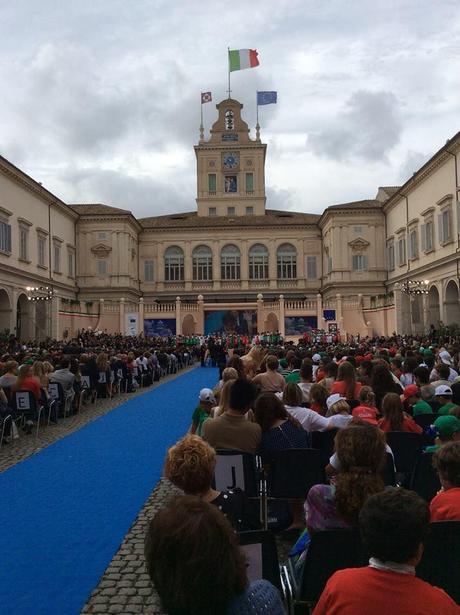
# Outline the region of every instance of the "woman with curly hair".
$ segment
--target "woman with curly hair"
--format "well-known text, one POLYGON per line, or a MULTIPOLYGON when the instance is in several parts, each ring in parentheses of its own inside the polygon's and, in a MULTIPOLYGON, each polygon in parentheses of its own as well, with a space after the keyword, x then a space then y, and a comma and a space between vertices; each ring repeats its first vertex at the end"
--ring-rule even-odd
POLYGON ((214 449, 199 436, 189 434, 180 440, 168 450, 165 465, 165 476, 176 486, 181 489, 188 495, 195 495, 219 508, 231 522, 238 531, 242 531, 260 528, 260 522, 258 518, 257 511, 253 511, 243 491, 237 488, 221 492, 214 489, 212 485, 216 463, 216 454, 214 449))
POLYGON ((386 460, 385 436, 377 427, 365 423, 352 423, 347 427, 338 431, 335 440, 335 449, 340 465, 340 471, 331 485, 315 485, 310 490, 305 503, 306 523, 310 532, 328 529, 356 526, 361 508, 369 496, 384 490, 383 472, 386 460))
POLYGON ((262 615, 284 615, 285 611, 278 590, 266 580, 247 581, 246 559, 237 542, 237 536, 227 520, 217 509, 198 497, 184 496, 172 501, 155 515, 148 528, 144 550, 148 573, 162 603, 162 611, 171 615, 237 615, 241 613, 258 613, 262 615))

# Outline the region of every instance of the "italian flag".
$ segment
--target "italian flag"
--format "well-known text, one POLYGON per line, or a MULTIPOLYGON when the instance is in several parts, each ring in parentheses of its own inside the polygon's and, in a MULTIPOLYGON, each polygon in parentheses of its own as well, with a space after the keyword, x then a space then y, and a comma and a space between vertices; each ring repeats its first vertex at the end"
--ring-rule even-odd
POLYGON ((241 49, 237 50, 229 50, 229 72, 256 67, 259 65, 258 54, 257 50, 251 49, 241 49))

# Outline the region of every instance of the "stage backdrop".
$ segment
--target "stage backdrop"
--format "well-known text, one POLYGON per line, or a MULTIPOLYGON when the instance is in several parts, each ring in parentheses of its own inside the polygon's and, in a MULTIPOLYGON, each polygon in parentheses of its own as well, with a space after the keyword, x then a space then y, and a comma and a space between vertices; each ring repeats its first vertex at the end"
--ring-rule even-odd
POLYGON ((220 310, 216 311, 205 311, 205 319, 204 326, 206 335, 216 332, 220 332, 245 334, 251 336, 257 334, 257 312, 254 310, 220 310))
POLYGON ((285 317, 285 335, 293 335, 300 336, 309 331, 313 329, 317 329, 317 316, 295 316, 293 317, 285 317))
POLYGON ((166 337, 171 336, 176 334, 176 319, 144 319, 144 335, 151 337, 166 337))

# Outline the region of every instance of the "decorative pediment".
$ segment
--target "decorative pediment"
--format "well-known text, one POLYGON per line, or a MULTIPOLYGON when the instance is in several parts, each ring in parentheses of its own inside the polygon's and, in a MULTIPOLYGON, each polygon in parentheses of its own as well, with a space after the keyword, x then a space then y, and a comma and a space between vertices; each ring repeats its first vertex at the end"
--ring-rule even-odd
POLYGON ((91 250, 92 253, 99 258, 104 258, 108 257, 112 249, 110 246, 100 243, 92 247, 91 250))
POLYGON ((349 242, 348 246, 349 245, 354 253, 361 253, 365 251, 368 247, 370 245, 369 242, 360 237, 357 238, 349 242))

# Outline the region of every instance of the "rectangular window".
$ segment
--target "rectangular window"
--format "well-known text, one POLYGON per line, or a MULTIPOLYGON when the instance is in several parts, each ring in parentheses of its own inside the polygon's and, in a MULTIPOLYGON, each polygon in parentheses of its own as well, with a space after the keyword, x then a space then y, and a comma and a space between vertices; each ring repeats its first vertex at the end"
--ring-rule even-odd
POLYGON ((107 238, 107 233, 105 232, 98 232, 97 234, 97 238, 100 240, 106 240, 107 238))
POLYGON ((352 256, 352 269, 355 271, 363 271, 367 269, 367 256, 365 255, 360 254, 356 254, 352 256))
POLYGON ((311 279, 312 280, 317 279, 317 269, 316 262, 317 264, 316 256, 307 256, 307 279, 311 279))
POLYGON ((147 282, 153 282, 154 280, 154 261, 152 260, 146 260, 144 263, 144 280, 147 282))
POLYGON ((418 258, 418 246, 417 233, 416 229, 410 230, 409 239, 410 259, 412 260, 418 258))
POLYGON ((362 234, 362 226, 355 226, 354 229, 354 234, 356 235, 358 235, 362 234))
POLYGON ((333 257, 329 256, 327 258, 327 271, 329 274, 331 273, 333 268, 333 263, 332 258, 333 257))
POLYGON ((208 190, 210 194, 215 194, 216 192, 216 174, 212 173, 213 174, 208 174, 208 190))
POLYGON ((250 216, 254 215, 254 210, 253 206, 247 206, 246 209, 246 215, 250 216))
POLYGON ((227 215, 229 216, 231 216, 235 215, 235 207, 228 207, 227 210, 227 215))
POLYGON ((421 226, 421 248, 423 252, 430 252, 433 248, 433 221, 430 220, 421 226))
POLYGON ((254 190, 254 178, 253 173, 246 173, 246 192, 252 194, 254 190))
POLYGON ((96 267, 97 275, 99 276, 103 276, 107 275, 107 261, 103 259, 98 259, 96 262, 96 267))
POLYGON ((19 259, 24 261, 28 260, 28 230, 20 226, 19 231, 19 259))
POLYGON ((68 276, 72 278, 74 277, 74 255, 73 251, 69 251, 68 254, 68 276))
POLYGON ((11 226, 6 221, 0 220, 0 252, 11 253, 11 226))
POLYGON ((439 241, 441 245, 445 244, 451 240, 451 212, 450 208, 445 208, 442 212, 438 217, 438 225, 439 241))
POLYGON ((401 266, 405 264, 406 262, 406 241, 405 237, 401 237, 398 241, 398 265, 401 266))
POLYGON ((54 272, 59 273, 61 273, 61 264, 60 260, 61 254, 61 249, 60 245, 56 244, 54 244, 54 272))
POLYGON ((387 262, 388 270, 392 272, 395 268, 395 248, 393 243, 392 243, 388 245, 387 250, 387 262))
POLYGON ((46 238, 42 236, 38 236, 38 265, 45 267, 46 265, 46 238))
POLYGON ((209 210, 209 216, 216 216, 217 214, 216 207, 210 207, 209 210))

